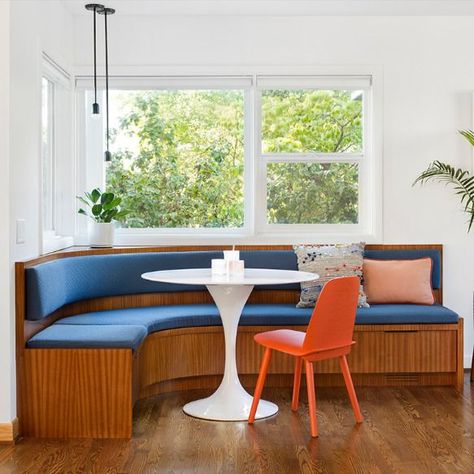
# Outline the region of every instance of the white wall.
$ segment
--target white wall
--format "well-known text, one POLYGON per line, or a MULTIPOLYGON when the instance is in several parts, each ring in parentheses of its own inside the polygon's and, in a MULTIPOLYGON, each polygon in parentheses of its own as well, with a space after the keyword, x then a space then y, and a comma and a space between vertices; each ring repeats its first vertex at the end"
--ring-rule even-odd
MULTIPOLYGON (((473 341, 472 312, 472 298, 474 287, 474 234, 466 234, 466 216, 460 212, 460 206, 452 191, 436 184, 412 188, 411 183, 420 171, 432 160, 441 159, 472 170, 472 154, 470 148, 457 133, 457 129, 474 127, 471 110, 471 95, 474 90, 474 62, 471 57, 474 38, 474 17, 267 17, 191 16, 185 17, 121 16, 118 3, 118 12, 110 21, 111 39, 110 58, 112 69, 121 73, 149 73, 157 66, 221 66, 224 73, 227 66, 258 65, 380 65, 384 70, 384 112, 383 183, 383 240, 387 243, 440 243, 445 244, 444 303, 465 317, 465 343, 466 365, 470 362, 473 341)), ((90 71, 91 50, 90 37, 90 17, 85 15, 76 17, 75 34, 75 69, 83 74, 90 71)))
POLYGON ((0 125, 0 159, 2 164, 0 176, 0 213, 8 216, 8 208, 2 209, 9 204, 10 222, 3 226, 0 238, 0 269, 2 277, 0 283, 0 423, 10 421, 16 416, 14 346, 14 289, 6 274, 12 276, 13 262, 37 255, 39 251, 41 229, 39 219, 41 86, 41 56, 44 51, 66 69, 71 69, 73 54, 73 23, 72 16, 59 0, 15 0, 11 2, 0 1, 0 121, 9 115, 4 113, 5 99, 8 95, 8 78, 10 82, 10 100, 9 131, 10 174, 3 162, 8 154, 8 143, 2 135, 8 130, 8 122, 0 125), (15 225, 16 219, 26 219, 26 239, 24 244, 16 244, 15 225), (10 178, 10 189, 8 189, 8 178, 10 178), (5 294, 10 294, 10 298, 5 298, 5 294))
MULTIPOLYGON (((0 298, 0 423, 11 421, 14 416, 14 373, 11 367, 14 359, 14 325, 12 315, 12 271, 10 263, 9 234, 9 219, 4 217, 0 234, 0 298)), ((10 199, 9 192, 10 188, 9 169, 9 129, 10 55, 9 43, 10 22, 10 1, 0 2, 0 170, 0 215, 8 217, 10 199)))

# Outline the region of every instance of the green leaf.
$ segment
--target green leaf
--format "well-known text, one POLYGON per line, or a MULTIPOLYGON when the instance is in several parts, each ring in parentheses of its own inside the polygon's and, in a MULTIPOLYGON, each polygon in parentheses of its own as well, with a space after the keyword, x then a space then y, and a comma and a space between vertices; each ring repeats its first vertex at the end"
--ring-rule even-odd
POLYGON ((76 196, 76 200, 77 199, 87 206, 90 207, 90 202, 87 201, 87 200, 80 196, 76 196))
POLYGON ((474 145, 474 132, 471 130, 459 130, 459 132, 473 147, 474 145))
POLYGON ((99 188, 93 189, 90 195, 90 198, 93 203, 97 203, 97 202, 101 196, 101 192, 100 192, 99 188))
POLYGON ((121 202, 121 198, 117 198, 112 201, 108 203, 103 204, 104 209, 108 210, 111 209, 118 207, 118 206, 121 202))
POLYGON ((129 214, 129 211, 125 210, 121 210, 115 215, 115 219, 118 220, 120 220, 121 219, 129 214))
POLYGON ((86 215, 87 217, 88 213, 83 209, 81 207, 78 211, 78 214, 86 215))
POLYGON ((101 203, 102 205, 109 204, 113 201, 114 197, 114 195, 115 194, 106 192, 102 194, 101 199, 101 203))
POLYGON ((468 226, 468 231, 469 233, 474 223, 474 208, 471 208, 469 212, 470 212, 471 216, 470 215, 470 220, 468 226))
POLYGON ((91 209, 93 215, 96 217, 100 216, 100 213, 101 215, 103 209, 101 204, 95 204, 91 209))

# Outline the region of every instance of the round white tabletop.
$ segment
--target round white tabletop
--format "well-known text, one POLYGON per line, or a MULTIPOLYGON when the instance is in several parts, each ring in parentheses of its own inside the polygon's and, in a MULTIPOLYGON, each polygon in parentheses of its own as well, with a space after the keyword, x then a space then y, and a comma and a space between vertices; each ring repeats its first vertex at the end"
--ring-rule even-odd
MULTIPOLYGON (((184 412, 192 416, 209 420, 226 421, 239 421, 248 419, 253 397, 247 393, 241 384, 238 375, 236 361, 236 340, 238 323, 243 309, 247 300, 255 285, 275 285, 297 283, 315 280, 319 278, 317 274, 297 271, 269 269, 245 269, 244 275, 212 275, 210 267, 206 269, 187 269, 159 271, 144 273, 141 278, 158 282, 193 285, 205 285, 216 303, 223 323, 225 339, 225 367, 222 381, 218 389, 209 397, 186 404, 183 408, 184 412)), ((266 418, 278 413, 278 406, 270 402, 261 400, 256 414, 256 419, 266 418)))
POLYGON ((210 268, 198 268, 196 269, 189 269, 167 270, 144 273, 141 278, 154 281, 178 284, 201 285, 273 285, 297 283, 314 280, 320 277, 313 273, 288 270, 266 269, 256 269, 250 268, 244 270, 244 275, 213 275, 210 268))

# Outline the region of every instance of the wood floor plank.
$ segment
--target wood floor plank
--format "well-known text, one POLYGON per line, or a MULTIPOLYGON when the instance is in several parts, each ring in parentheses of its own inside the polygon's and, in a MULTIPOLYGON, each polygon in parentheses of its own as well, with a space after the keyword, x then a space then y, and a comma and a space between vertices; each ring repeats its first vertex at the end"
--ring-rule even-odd
POLYGON ((271 388, 264 390, 263 397, 276 402, 280 410, 277 416, 249 425, 245 422, 223 423, 199 420, 186 416, 181 409, 184 403, 210 394, 208 389, 165 394, 138 401, 134 411, 133 439, 129 440, 77 440, 22 439, 15 445, 0 445, 0 474, 35 474, 90 473, 94 474, 189 473, 257 473, 286 474, 301 473, 344 474, 348 473, 383 474, 474 473, 474 387, 466 378, 464 391, 460 393, 449 387, 359 387, 357 391, 365 422, 356 426, 345 388, 339 387, 322 387, 318 389, 318 418, 320 437, 313 440, 310 435, 307 399, 302 389, 300 407, 297 413, 290 411, 291 389, 271 388))

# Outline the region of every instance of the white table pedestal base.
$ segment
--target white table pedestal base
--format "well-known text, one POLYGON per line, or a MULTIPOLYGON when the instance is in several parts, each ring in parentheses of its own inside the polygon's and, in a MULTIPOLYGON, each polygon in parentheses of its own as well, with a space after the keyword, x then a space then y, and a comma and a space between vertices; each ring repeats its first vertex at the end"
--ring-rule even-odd
MULTIPOLYGON (((224 388, 223 390, 218 389, 214 394, 207 398, 194 401, 187 404, 183 407, 183 411, 187 414, 194 417, 210 420, 221 421, 246 421, 248 418, 253 397, 246 392, 244 388, 240 385, 240 389, 234 386, 231 393, 224 388)), ((261 400, 257 409, 256 419, 270 417, 278 412, 278 406, 273 403, 267 401, 261 400)))
MULTIPOLYGON (((238 323, 244 306, 253 288, 253 285, 233 285, 229 282, 229 285, 208 285, 207 287, 219 310, 224 327, 225 341, 225 366, 223 379, 218 389, 210 397, 188 403, 182 408, 185 413, 194 417, 210 420, 223 421, 240 421, 248 419, 253 397, 245 391, 240 382, 238 376, 236 362, 236 340, 238 323)), ((260 400, 255 419, 265 418, 278 413, 278 406, 270 402, 260 400)), ((214 350, 210 346, 209 351, 214 350)))

